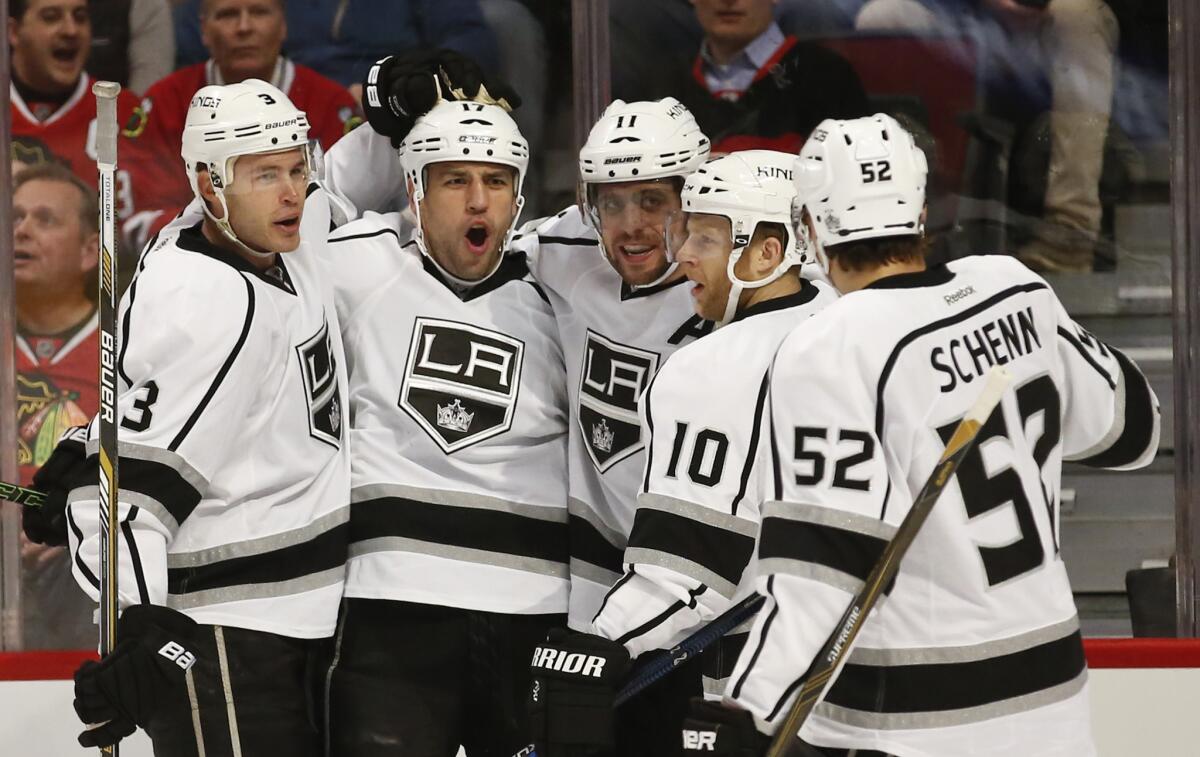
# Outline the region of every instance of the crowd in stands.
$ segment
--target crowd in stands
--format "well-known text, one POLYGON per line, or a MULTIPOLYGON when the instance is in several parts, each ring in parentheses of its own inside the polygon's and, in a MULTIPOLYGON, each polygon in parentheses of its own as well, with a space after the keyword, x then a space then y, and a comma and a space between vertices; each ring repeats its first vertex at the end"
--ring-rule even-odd
MULTIPOLYGON (((263 78, 285 92, 309 117, 312 135, 324 151, 361 123, 361 81, 374 60, 417 47, 454 49, 474 58, 517 88, 524 105, 514 113, 535 158, 525 191, 530 209, 549 211, 539 195, 551 193, 552 172, 538 161, 551 147, 573 153, 570 124, 570 3, 552 0, 393 0, 385 3, 348 0, 10 0, 12 160, 17 320, 19 458, 24 483, 49 452, 61 430, 95 414, 96 312, 93 289, 96 226, 94 78, 119 80, 120 161, 116 199, 127 269, 138 249, 192 197, 179 153, 184 116, 193 93, 204 85, 263 78)), ((756 148, 796 151, 820 120, 892 110, 927 136, 931 163, 961 160, 947 153, 958 129, 978 138, 981 120, 941 123, 931 116, 938 104, 880 89, 879 65, 865 65, 872 48, 844 45, 846 39, 880 40, 910 36, 955 42, 956 56, 938 58, 914 92, 944 91, 956 79, 938 67, 950 59, 968 71, 977 115, 1005 124, 1009 150, 998 153, 1017 164, 1013 150, 1031 142, 1047 153, 1033 181, 1010 175, 992 199, 1027 221, 1007 237, 1007 249, 1037 270, 1055 273, 1101 271, 1113 263, 1096 250, 1111 249, 1112 199, 1101 190, 1113 163, 1114 134, 1129 122, 1162 124, 1159 140, 1165 135, 1165 59, 1138 55, 1148 35, 1165 34, 1165 0, 1145 4, 1106 0, 609 0, 613 97, 630 100, 676 97, 693 112, 717 153, 756 148), (1134 95, 1119 92, 1123 50, 1144 84, 1134 95), (1135 117, 1122 116, 1121 99, 1137 96, 1135 117), (1164 7, 1162 28, 1145 7, 1164 7)), ((72 586, 64 551, 27 545, 25 560, 28 647, 88 646, 94 633, 90 624, 71 624, 84 597, 72 586)), ((971 165, 961 165, 943 192, 964 194, 971 165)))

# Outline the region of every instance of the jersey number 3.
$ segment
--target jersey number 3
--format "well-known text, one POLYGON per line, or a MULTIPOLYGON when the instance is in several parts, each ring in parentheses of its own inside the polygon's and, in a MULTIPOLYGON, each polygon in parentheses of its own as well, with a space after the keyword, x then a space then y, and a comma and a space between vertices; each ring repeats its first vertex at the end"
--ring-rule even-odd
MULTIPOLYGON (((990 443, 1003 443, 1014 446, 1001 405, 989 418, 981 428, 974 447, 962 461, 956 474, 969 519, 977 519, 1011 502, 1020 532, 1019 539, 1003 546, 978 546, 990 587, 1038 569, 1043 564, 1045 553, 1027 491, 1040 490, 1053 528, 1055 506, 1039 475, 1036 488, 1026 486, 1019 473, 1012 466, 989 474, 983 460, 982 449, 990 443)), ((1023 429, 1034 416, 1041 415, 1042 433, 1033 445, 1032 454, 1040 472, 1060 437, 1060 397, 1052 379, 1044 374, 1027 382, 1016 389, 1017 405, 1023 429)), ((959 422, 955 421, 939 428, 938 432, 944 443, 948 442, 959 422)))

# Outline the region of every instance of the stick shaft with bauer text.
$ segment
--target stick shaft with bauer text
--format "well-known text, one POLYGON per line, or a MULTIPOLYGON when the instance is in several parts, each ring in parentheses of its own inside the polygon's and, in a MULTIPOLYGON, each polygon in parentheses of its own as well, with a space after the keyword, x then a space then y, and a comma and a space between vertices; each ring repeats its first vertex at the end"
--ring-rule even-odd
MULTIPOLYGON (((97 108, 96 147, 99 178, 99 321, 100 343, 99 384, 99 474, 100 556, 102 575, 100 585, 100 655, 105 656, 116 644, 118 545, 119 535, 118 512, 118 459, 115 370, 117 350, 116 316, 117 306, 117 271, 115 219, 115 178, 117 159, 118 120, 116 110, 120 84, 98 80, 92 86, 97 108)), ((103 754, 116 756, 119 748, 115 745, 100 749, 103 754)))
POLYGON ((896 576, 902 559, 962 460, 973 446, 979 431, 999 402, 1011 379, 1011 373, 997 365, 989 372, 983 392, 958 425, 933 471, 915 499, 912 506, 866 579, 865 584, 854 598, 813 662, 806 679, 800 682, 799 694, 767 750, 767 757, 784 757, 796 742, 801 727, 824 692, 883 591, 896 576))

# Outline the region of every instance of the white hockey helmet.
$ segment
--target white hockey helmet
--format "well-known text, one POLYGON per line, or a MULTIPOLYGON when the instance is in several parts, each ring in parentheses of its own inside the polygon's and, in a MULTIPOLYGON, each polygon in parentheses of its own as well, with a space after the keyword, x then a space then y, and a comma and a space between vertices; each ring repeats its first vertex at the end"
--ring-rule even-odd
POLYGON ((252 250, 238 239, 230 224, 225 192, 234 180, 234 164, 237 156, 278 152, 299 148, 303 148, 308 171, 312 171, 312 159, 308 141, 308 119, 283 92, 263 80, 250 79, 234 84, 205 86, 196 92, 189 105, 182 137, 181 153, 192 190, 196 197, 200 197, 199 178, 201 171, 207 171, 224 216, 216 219, 205 202, 204 212, 230 240, 255 255, 271 254, 252 250))
POLYGON ((792 206, 796 191, 793 179, 794 155, 772 150, 746 150, 712 159, 687 178, 681 193, 681 217, 669 223, 668 251, 673 262, 686 240, 686 219, 689 214, 717 215, 729 221, 732 246, 728 259, 726 273, 732 285, 721 325, 726 323, 734 316, 742 289, 762 287, 780 278, 790 269, 805 262, 804 253, 797 247, 796 236, 791 226, 792 206), (777 223, 784 229, 783 259, 771 274, 760 280, 746 281, 736 275, 735 267, 760 223, 777 223))
POLYGON ((829 265, 824 249, 831 246, 876 238, 923 234, 927 164, 925 155, 916 145, 911 134, 889 115, 881 114, 850 120, 827 119, 816 127, 796 157, 794 177, 796 190, 794 219, 802 246, 814 242, 816 256, 827 273, 829 265), (816 232, 812 240, 802 221, 802 210, 807 210, 816 232))
MULTIPOLYGON (((595 205, 595 184, 643 181, 688 176, 707 160, 711 144, 697 124, 690 110, 672 96, 656 101, 627 102, 615 99, 606 109, 592 129, 579 155, 580 197, 585 217, 600 236, 601 232, 600 218, 595 205)), ((671 275, 676 266, 670 265, 665 273, 646 287, 656 285, 671 275)), ((601 235, 600 249, 608 256, 601 235)))
POLYGON ((413 184, 412 202, 416 216, 416 240, 419 248, 447 278, 462 286, 471 286, 479 281, 463 281, 443 269, 430 254, 425 243, 420 214, 420 203, 425 195, 426 167, 435 163, 455 161, 493 163, 512 167, 516 172, 515 196, 516 212, 505 235, 504 242, 494 267, 481 280, 488 278, 498 268, 509 245, 524 203, 522 189, 529 162, 529 146, 512 117, 500 106, 470 101, 442 101, 417 120, 398 148, 399 159, 406 178, 413 184))

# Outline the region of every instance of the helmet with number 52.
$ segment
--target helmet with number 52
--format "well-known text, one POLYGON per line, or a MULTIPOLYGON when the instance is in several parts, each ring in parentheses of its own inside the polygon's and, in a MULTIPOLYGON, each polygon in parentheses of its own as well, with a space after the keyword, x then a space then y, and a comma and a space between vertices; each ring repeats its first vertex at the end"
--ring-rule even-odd
MULTIPOLYGON (((872 240, 917 241, 924 233, 926 175, 928 171, 926 158, 909 133, 892 116, 877 114, 873 116, 850 120, 827 119, 817 126, 796 159, 794 177, 796 192, 794 219, 801 247, 811 246, 824 270, 831 275, 831 248, 872 240)), ((854 260, 846 259, 846 265, 854 266, 854 260)))

